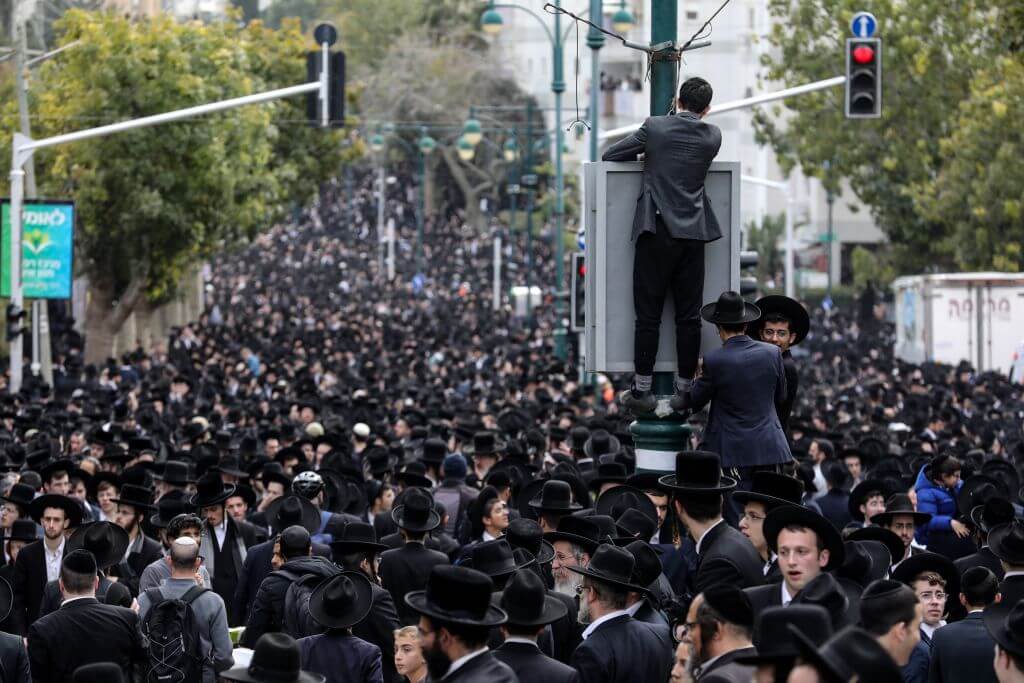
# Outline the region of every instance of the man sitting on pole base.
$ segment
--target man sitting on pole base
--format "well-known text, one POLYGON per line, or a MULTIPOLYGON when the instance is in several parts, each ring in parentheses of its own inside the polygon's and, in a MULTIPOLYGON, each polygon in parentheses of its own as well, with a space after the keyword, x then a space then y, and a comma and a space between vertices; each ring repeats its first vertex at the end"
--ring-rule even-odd
POLYGON ((721 230, 705 192, 705 183, 709 167, 720 149, 722 137, 718 127, 701 121, 708 112, 713 92, 709 83, 702 78, 689 78, 680 87, 677 113, 648 118, 636 132, 609 148, 601 158, 606 161, 634 161, 640 153, 644 155, 643 183, 632 226, 632 238, 635 242, 633 289, 635 316, 634 358, 635 374, 632 387, 620 397, 622 405, 637 415, 653 412, 658 404, 652 390, 653 373, 658 350, 660 321, 667 292, 672 291, 675 313, 677 362, 676 394, 681 395, 687 391, 697 368, 701 335, 699 311, 703 302, 704 268, 704 244, 721 238, 721 230))

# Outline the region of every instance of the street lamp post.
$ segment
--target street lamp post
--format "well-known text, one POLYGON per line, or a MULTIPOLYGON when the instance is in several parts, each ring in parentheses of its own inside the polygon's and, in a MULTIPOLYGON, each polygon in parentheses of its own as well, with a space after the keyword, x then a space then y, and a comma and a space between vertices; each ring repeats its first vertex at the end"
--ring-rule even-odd
MULTIPOLYGON (((590 159, 594 162, 599 161, 599 138, 600 116, 599 101, 601 89, 600 76, 601 72, 599 51, 605 43, 604 35, 592 25, 587 34, 587 44, 592 52, 591 72, 590 117, 591 128, 590 133, 590 159)), ((616 32, 623 34, 631 30, 634 23, 633 16, 626 7, 625 0, 621 0, 619 8, 612 17, 613 27, 616 32)), ((590 0, 589 21, 596 26, 601 26, 603 22, 603 0, 590 0)))

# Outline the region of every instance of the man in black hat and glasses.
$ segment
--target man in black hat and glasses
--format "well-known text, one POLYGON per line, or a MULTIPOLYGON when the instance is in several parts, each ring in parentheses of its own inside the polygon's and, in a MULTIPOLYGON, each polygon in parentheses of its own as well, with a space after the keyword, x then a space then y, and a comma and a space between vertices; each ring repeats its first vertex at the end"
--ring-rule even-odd
POLYGON ((786 381, 782 355, 778 348, 752 339, 746 334, 747 326, 758 319, 762 313, 757 307, 744 301, 737 292, 723 292, 717 302, 704 306, 700 312, 703 319, 716 325, 724 345, 704 355, 701 375, 694 381, 688 395, 673 397, 673 408, 698 410, 711 403, 707 424, 702 437, 702 448, 720 454, 724 469, 737 480, 739 490, 750 490, 754 471, 762 470, 780 471, 782 465, 792 460, 789 444, 779 419, 778 407, 786 400, 786 381))
POLYGON ((755 337, 761 341, 777 346, 782 353, 786 380, 786 395, 784 400, 776 406, 782 427, 788 430, 789 418, 796 400, 799 378, 797 367, 790 351, 791 347, 800 343, 807 335, 810 325, 809 316, 806 310, 797 300, 781 295, 769 295, 760 299, 755 303, 761 312, 761 317, 754 323, 756 330, 755 337))
POLYGON ((605 161, 634 161, 639 154, 644 154, 643 190, 638 200, 632 228, 632 239, 636 242, 633 275, 633 292, 636 321, 634 347, 635 376, 631 387, 622 397, 623 404, 636 414, 651 413, 657 405, 652 390, 653 371, 658 349, 660 323, 666 294, 671 289, 675 310, 677 365, 676 391, 680 393, 687 390, 697 368, 701 329, 698 313, 703 299, 704 269, 704 244, 721 238, 721 230, 705 192, 707 172, 721 145, 721 130, 702 120, 709 110, 713 89, 705 79, 695 77, 684 81, 679 90, 677 114, 649 117, 636 132, 609 148, 601 158, 605 161))

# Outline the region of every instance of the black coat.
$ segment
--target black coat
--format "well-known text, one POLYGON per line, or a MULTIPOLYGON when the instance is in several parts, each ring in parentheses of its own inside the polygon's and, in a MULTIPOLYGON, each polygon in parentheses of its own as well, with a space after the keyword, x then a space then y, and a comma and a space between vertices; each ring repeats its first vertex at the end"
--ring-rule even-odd
MULTIPOLYGON (((233 598, 233 611, 238 617, 240 622, 244 624, 248 617, 249 611, 263 581, 272 570, 273 547, 274 543, 272 539, 248 548, 245 560, 242 566, 242 573, 238 581, 233 598)), ((329 546, 317 543, 312 543, 313 554, 330 559, 331 555, 329 546)))
POLYGON ((0 632, 0 683, 28 683, 32 682, 28 653, 20 636, 0 632))
POLYGON ((948 624, 936 630, 933 635, 928 678, 928 683, 959 683, 964 680, 974 683, 997 683, 993 665, 993 650, 994 642, 984 625, 981 612, 973 612, 960 621, 948 624))
MULTIPOLYGON (((843 593, 847 599, 846 608, 841 610, 829 609, 833 624, 833 630, 837 631, 848 626, 858 623, 860 616, 860 595, 862 591, 860 586, 851 581, 840 579, 835 582, 835 590, 843 593)), ((782 583, 776 583, 743 589, 750 600, 755 618, 755 623, 761 613, 767 608, 782 606, 782 583)), ((791 604, 817 604, 828 609, 828 605, 820 603, 809 603, 801 598, 799 591, 792 599, 791 604)), ((827 601, 830 603, 843 600, 837 593, 830 592, 836 599, 827 601)), ((754 646, 759 643, 755 639, 754 646)))
POLYGON ((82 598, 66 604, 56 611, 39 619, 28 628, 28 648, 34 683, 65 683, 72 680, 74 670, 85 664, 100 662, 115 662, 128 675, 144 657, 137 616, 133 610, 99 603, 95 598, 82 598))
POLYGON ((284 607, 286 594, 290 586, 304 577, 311 574, 324 578, 340 573, 340 568, 325 558, 314 556, 307 556, 289 560, 278 570, 270 572, 261 585, 249 612, 240 644, 251 649, 264 633, 281 630, 284 625, 284 607))
POLYGON ((386 551, 381 555, 379 573, 382 585, 390 592, 397 608, 400 622, 404 625, 412 625, 418 623, 420 616, 405 604, 404 597, 409 592, 425 589, 433 566, 450 564, 448 557, 440 552, 426 548, 422 543, 410 542, 399 548, 386 551))
MULTIPOLYGON (((16 593, 15 595, 14 604, 7 618, 0 622, 0 632, 24 636, 27 630, 27 626, 24 622, 24 609, 18 609, 19 602, 16 593)), ((13 590, 15 586, 15 568, 13 562, 0 566, 0 577, 7 581, 13 590)))
POLYGON ((124 560, 110 568, 110 575, 118 577, 118 581, 128 587, 134 597, 139 595, 139 581, 142 577, 142 572, 150 565, 164 556, 163 546, 147 536, 142 536, 142 546, 138 552, 128 553, 128 560, 124 560))
POLYGON ((781 425, 788 436, 789 430, 788 425, 793 406, 794 406, 799 385, 799 375, 796 363, 792 357, 792 353, 788 350, 783 353, 783 358, 784 372, 786 380, 786 393, 784 399, 780 402, 776 402, 776 409, 781 425))
POLYGON ((756 667, 739 664, 734 661, 738 658, 757 654, 755 648, 751 647, 731 651, 724 654, 717 659, 705 670, 701 670, 696 679, 698 683, 750 683, 756 667))
POLYGON ((14 578, 14 609, 19 610, 20 616, 18 621, 26 627, 38 618, 44 590, 47 582, 46 564, 44 550, 44 540, 40 539, 24 546, 19 552, 15 563, 14 578))
POLYGON ((510 667, 497 659, 492 653, 488 651, 474 657, 453 673, 440 679, 444 683, 521 683, 519 679, 510 667))
POLYGON ((387 683, 399 680, 394 663, 394 630, 400 627, 397 611, 391 595, 388 591, 375 583, 371 582, 372 594, 371 610, 366 617, 352 628, 352 634, 357 637, 378 647, 383 655, 382 660, 383 680, 387 683))
POLYGON ((553 650, 552 655, 559 662, 569 664, 573 652, 581 641, 581 633, 582 629, 577 619, 578 611, 578 604, 574 598, 552 590, 548 590, 547 594, 563 603, 567 609, 567 614, 562 618, 552 623, 551 628, 553 650))
POLYGON ((388 679, 382 677, 382 660, 393 659, 393 655, 385 658, 377 646, 362 640, 355 636, 327 633, 298 639, 302 668, 324 676, 327 683, 346 683, 358 681, 362 683, 376 683, 380 681, 388 683, 388 679))
POLYGON ((849 492, 841 489, 837 490, 833 489, 828 491, 827 493, 814 500, 822 514, 837 529, 843 529, 852 519, 848 508, 849 492))
POLYGON ((763 561, 749 540, 740 532, 722 521, 706 533, 701 545, 694 585, 695 593, 703 592, 710 587, 726 583, 743 588, 764 584, 763 561))
POLYGON ((954 560, 954 564, 961 576, 969 569, 973 567, 979 566, 987 568, 993 572, 997 579, 1002 580, 1005 572, 1000 561, 987 545, 974 553, 954 560))
POLYGON ((1000 584, 999 591, 1002 595, 1002 602, 1005 604, 1014 605, 1019 601, 1024 599, 1024 575, 1016 575, 1003 578, 1000 584))
POLYGON ((655 629, 626 615, 622 615, 600 624, 577 648, 572 657, 572 666, 579 672, 582 683, 632 683, 636 681, 667 681, 673 662, 673 642, 663 640, 655 629))
POLYGON ((546 683, 579 683, 579 674, 575 669, 543 654, 537 646, 529 644, 516 642, 506 642, 493 651, 495 658, 508 665, 515 673, 521 682, 532 681, 542 681, 546 683))
MULTIPOLYGON (((60 590, 58 581, 51 581, 46 584, 40 609, 40 617, 55 611, 59 609, 63 600, 63 596, 60 590)), ((106 576, 101 575, 96 592, 96 597, 99 602, 105 602, 106 595, 109 588, 112 583, 106 576)))

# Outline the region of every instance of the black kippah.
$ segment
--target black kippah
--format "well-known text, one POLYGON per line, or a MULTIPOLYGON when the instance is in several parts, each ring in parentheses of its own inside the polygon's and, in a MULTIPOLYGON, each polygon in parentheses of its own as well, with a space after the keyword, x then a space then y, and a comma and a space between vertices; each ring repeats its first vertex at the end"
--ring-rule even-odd
POLYGON ((70 571, 81 574, 96 574, 97 570, 97 564, 94 555, 89 551, 82 549, 77 549, 67 554, 63 561, 63 566, 70 571))
POLYGON ((994 578, 994 575, 988 567, 974 566, 965 571, 961 577, 961 591, 965 592, 971 589, 979 587, 988 580, 990 580, 990 577, 994 578))
POLYGON ((889 579, 880 579, 869 584, 864 590, 861 597, 861 602, 882 599, 890 597, 899 592, 905 587, 903 583, 889 579))
POLYGON ((752 629, 754 622, 754 613, 749 597, 739 588, 732 585, 724 584, 711 587, 703 593, 705 602, 730 623, 752 629))

